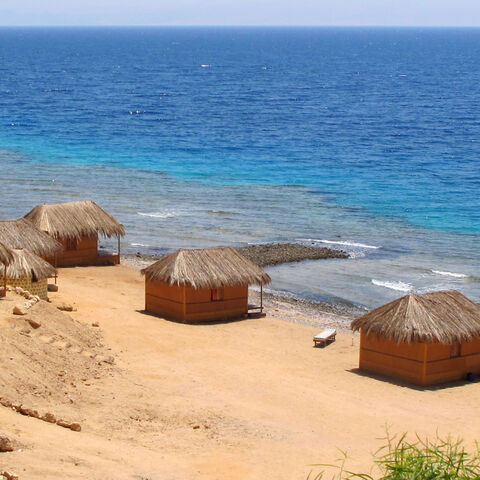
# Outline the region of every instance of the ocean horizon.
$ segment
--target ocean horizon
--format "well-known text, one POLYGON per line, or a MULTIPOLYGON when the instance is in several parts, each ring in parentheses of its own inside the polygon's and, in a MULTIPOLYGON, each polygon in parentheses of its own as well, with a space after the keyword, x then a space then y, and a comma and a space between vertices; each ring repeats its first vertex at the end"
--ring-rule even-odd
POLYGON ((371 308, 408 293, 455 288, 475 301, 480 302, 480 71, 478 67, 480 28, 239 27, 9 27, 0 29, 0 188, 4 219, 21 217, 37 204, 92 199, 119 219, 128 231, 121 248, 128 253, 162 254, 179 248, 276 242, 297 242, 342 249, 351 254, 351 259, 312 261, 269 267, 273 291, 319 300, 371 308))

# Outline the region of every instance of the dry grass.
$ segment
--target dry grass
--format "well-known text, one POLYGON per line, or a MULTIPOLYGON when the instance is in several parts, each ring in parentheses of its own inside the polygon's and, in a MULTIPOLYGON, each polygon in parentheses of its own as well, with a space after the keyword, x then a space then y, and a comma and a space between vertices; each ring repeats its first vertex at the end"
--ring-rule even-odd
POLYGON ((268 284, 271 280, 263 269, 246 258, 230 247, 221 248, 195 249, 191 250, 181 249, 174 253, 165 256, 155 263, 141 271, 149 280, 158 280, 173 285, 190 285, 196 288, 217 288, 225 286, 252 284, 268 284))
POLYGON ((41 230, 36 227, 26 219, 22 218, 17 220, 6 220, 0 221, 0 242, 10 248, 15 248, 19 249, 24 248, 37 255, 45 257, 52 257, 54 254, 62 251, 62 245, 53 238, 41 230))
POLYGON ((38 205, 23 217, 30 221, 38 228, 48 233, 55 238, 69 238, 78 240, 85 236, 95 238, 100 234, 105 237, 118 236, 124 236, 125 232, 123 226, 113 217, 106 212, 93 201, 89 200, 55 204, 48 204, 38 205))
POLYGON ((362 329, 366 334, 374 333, 379 336, 399 342, 438 342, 448 344, 456 342, 468 341, 475 337, 480 337, 480 306, 467 298, 459 292, 454 290, 420 294, 410 294, 373 310, 352 322, 351 327, 354 331, 362 329))

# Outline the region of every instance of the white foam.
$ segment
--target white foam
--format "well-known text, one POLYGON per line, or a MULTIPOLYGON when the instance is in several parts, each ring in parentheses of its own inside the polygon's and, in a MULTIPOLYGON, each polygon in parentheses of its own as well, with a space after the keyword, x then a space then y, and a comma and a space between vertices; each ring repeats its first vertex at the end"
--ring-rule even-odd
POLYGON ((166 219, 167 218, 171 218, 177 216, 172 212, 167 211, 165 212, 137 212, 138 215, 147 217, 158 218, 166 219))
POLYGON ((203 68, 207 68, 212 66, 209 64, 202 64, 201 67, 203 68))
POLYGON ((466 278, 470 276, 462 273, 458 273, 445 271, 431 270, 432 273, 444 276, 447 276, 457 278, 466 278))
POLYGON ((383 247, 379 246, 371 245, 350 241, 336 241, 324 239, 310 239, 306 238, 308 239, 301 239, 299 240, 314 242, 318 243, 331 244, 346 246, 362 248, 373 249, 379 249, 383 247))
POLYGON ((350 251, 349 253, 348 251, 349 257, 349 258, 354 259, 365 258, 366 256, 365 252, 361 251, 350 251))
POLYGON ((371 282, 372 284, 383 287, 398 291, 407 292, 411 291, 413 290, 413 286, 407 283, 406 283, 399 281, 382 281, 374 279, 372 279, 371 282))
POLYGON ((133 246, 148 247, 150 246, 145 244, 139 243, 132 243, 129 245, 133 246))

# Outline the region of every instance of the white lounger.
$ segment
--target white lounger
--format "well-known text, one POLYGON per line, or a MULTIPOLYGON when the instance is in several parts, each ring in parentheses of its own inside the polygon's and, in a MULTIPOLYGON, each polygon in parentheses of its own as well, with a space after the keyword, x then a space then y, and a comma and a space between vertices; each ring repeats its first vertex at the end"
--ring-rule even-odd
POLYGON ((314 345, 315 347, 320 345, 321 346, 325 346, 329 343, 335 341, 336 331, 336 329, 332 328, 328 329, 326 329, 313 337, 314 345))

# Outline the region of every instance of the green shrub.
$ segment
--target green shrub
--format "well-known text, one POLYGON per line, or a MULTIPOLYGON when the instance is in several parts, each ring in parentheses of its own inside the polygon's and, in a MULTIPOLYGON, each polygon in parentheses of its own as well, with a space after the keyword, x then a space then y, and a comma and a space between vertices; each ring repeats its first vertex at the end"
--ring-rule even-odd
POLYGON ((323 468, 334 469, 333 476, 328 477, 325 470, 316 475, 312 471, 307 480, 317 480, 330 478, 336 480, 356 479, 371 480, 480 480, 480 451, 477 444, 474 453, 469 453, 465 450, 462 440, 454 440, 450 437, 444 440, 437 436, 433 441, 427 439, 423 440, 417 436, 414 442, 408 441, 405 433, 398 438, 392 437, 387 433, 386 444, 373 455, 373 467, 370 473, 357 473, 349 471, 345 468, 347 457, 344 451, 338 465, 315 465, 323 468))

